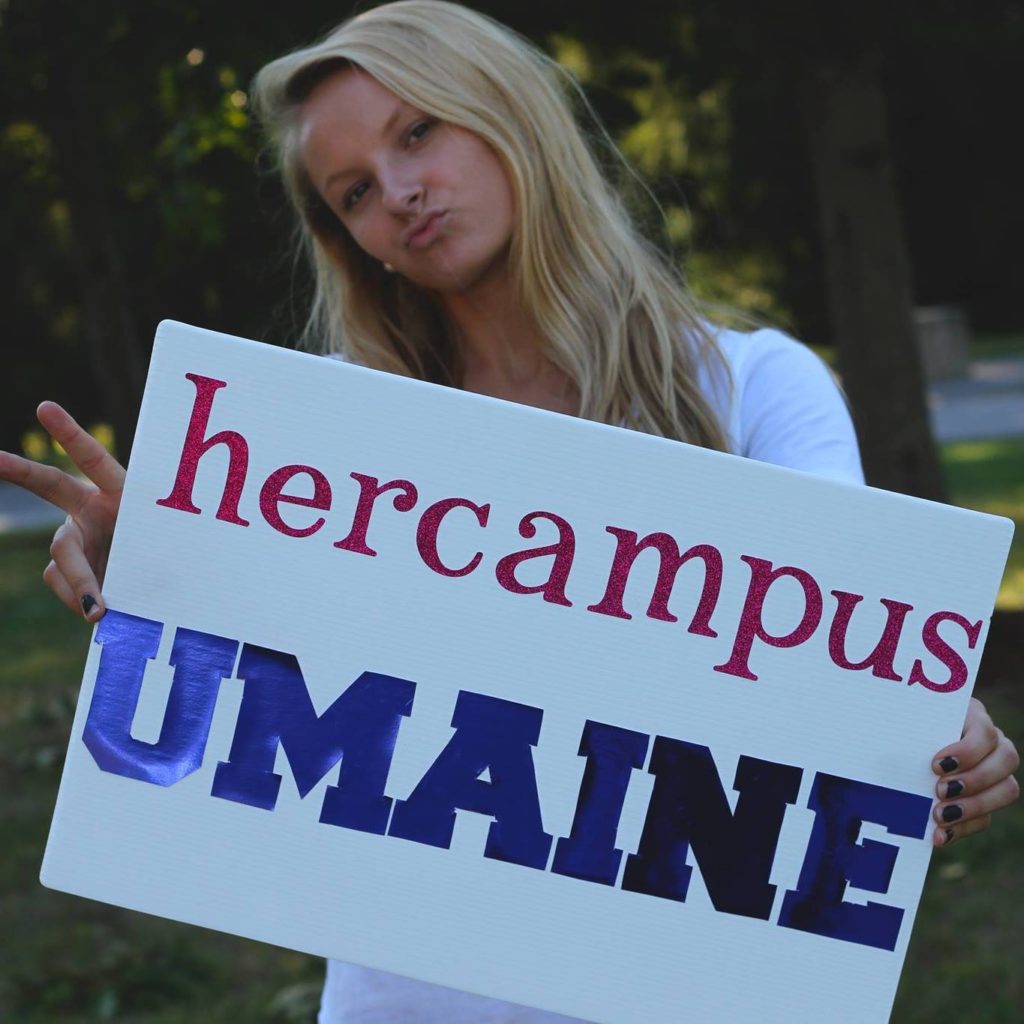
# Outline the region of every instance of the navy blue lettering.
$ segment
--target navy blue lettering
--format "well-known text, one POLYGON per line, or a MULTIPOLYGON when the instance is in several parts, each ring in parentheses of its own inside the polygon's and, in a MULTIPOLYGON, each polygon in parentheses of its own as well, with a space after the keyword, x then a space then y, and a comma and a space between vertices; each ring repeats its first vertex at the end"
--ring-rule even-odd
POLYGON ((94 641, 103 647, 83 739, 98 766, 104 771, 168 787, 201 767, 221 679, 230 675, 238 643, 233 640, 182 628, 177 629, 169 662, 175 669, 158 742, 147 743, 131 737, 131 728, 140 696, 146 663, 156 657, 163 629, 160 622, 109 609, 98 625, 94 641))
POLYGON ((592 721, 586 721, 578 754, 587 758, 570 835, 558 840, 551 869, 554 873, 614 886, 623 852, 615 847, 618 826, 632 770, 643 767, 649 743, 649 735, 592 721))
POLYGON ((686 863, 687 850, 691 845, 710 898, 716 910, 767 920, 771 913, 775 890, 769 879, 786 807, 797 799, 802 769, 744 756, 740 756, 733 786, 740 794, 733 813, 708 747, 660 736, 655 739, 649 770, 656 778, 638 852, 628 858, 621 888, 680 901, 685 900, 692 869, 686 863))
POLYGON ((321 809, 320 822, 380 834, 386 831, 392 800, 383 794, 402 716, 410 715, 416 686, 412 681, 365 671, 318 717, 295 656, 247 644, 243 648, 236 674, 244 680, 244 690, 228 761, 218 764, 211 793, 215 796, 270 810, 276 805, 281 779, 273 770, 278 744, 287 756, 300 797, 304 797, 340 761, 339 784, 327 788, 321 809))
POLYGON ((858 889, 881 893, 887 892, 899 848, 870 839, 857 842, 862 822, 869 821, 884 825, 890 833, 921 839, 929 824, 931 801, 927 797, 820 773, 816 774, 808 804, 817 814, 796 889, 785 893, 778 921, 778 925, 892 951, 896 946, 904 909, 872 902, 862 905, 842 901, 847 883, 858 889))
POLYGON ((486 857, 544 870, 553 838, 543 830, 531 748, 538 742, 543 713, 541 709, 462 690, 458 697, 451 722, 456 732, 406 800, 396 802, 388 834, 442 848, 450 848, 458 808, 493 816, 484 852, 486 857), (486 769, 491 781, 479 778, 486 769))

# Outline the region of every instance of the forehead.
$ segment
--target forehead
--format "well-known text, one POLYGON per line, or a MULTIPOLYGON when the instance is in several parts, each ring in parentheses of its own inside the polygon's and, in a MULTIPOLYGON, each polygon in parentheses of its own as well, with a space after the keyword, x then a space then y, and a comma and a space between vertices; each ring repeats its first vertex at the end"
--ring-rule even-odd
POLYGON ((318 83, 299 108, 298 146, 305 157, 309 151, 344 143, 365 144, 385 133, 392 118, 409 106, 402 99, 363 70, 351 66, 331 74, 318 83))

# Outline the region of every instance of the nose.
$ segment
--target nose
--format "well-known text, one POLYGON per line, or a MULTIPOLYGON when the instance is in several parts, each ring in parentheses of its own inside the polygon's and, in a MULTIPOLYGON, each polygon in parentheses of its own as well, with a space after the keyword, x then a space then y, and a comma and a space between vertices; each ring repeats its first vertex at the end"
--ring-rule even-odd
POLYGON ((419 180, 405 173, 393 172, 381 175, 381 190, 383 204, 388 211, 401 216, 416 215, 423 207, 425 196, 425 189, 419 180))

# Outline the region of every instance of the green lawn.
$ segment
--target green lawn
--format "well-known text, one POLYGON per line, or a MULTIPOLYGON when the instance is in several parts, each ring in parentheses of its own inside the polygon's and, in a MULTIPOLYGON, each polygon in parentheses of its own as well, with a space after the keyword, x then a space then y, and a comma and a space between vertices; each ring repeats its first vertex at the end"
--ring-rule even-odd
POLYGON ((970 349, 972 358, 1000 358, 1008 356, 1024 356, 1024 334, 1009 334, 987 335, 977 335, 972 339, 970 349))
MULTIPOLYGON (((991 831, 973 836, 934 856, 915 926, 892 1020, 898 1024, 928 1024, 956 1017, 968 1024, 1009 1024, 1020 1021, 1024 1000, 1024 973, 1020 970, 1021 942, 1024 932, 1024 904, 1019 897, 1021 853, 1024 848, 1024 809, 1019 804, 999 815, 991 831)), ((976 691, 1007 735, 1024 736, 1024 695, 1020 686, 1021 666, 1018 660, 1010 675, 984 675, 976 691)))
POLYGON ((311 957, 125 911, 44 889, 37 879, 88 640, 88 628, 52 600, 39 575, 48 558, 48 536, 0 536, 0 644, 5 655, 0 664, 0 836, 0 935, 4 936, 0 976, 0 1021, 46 1024, 103 1021, 154 1024, 238 1024, 245 1022, 306 1022, 314 1020, 323 964, 311 957))
MULTIPOLYGON (((30 1024, 111 1021, 142 1024, 238 1024, 252 1022, 311 1022, 314 1018, 323 964, 306 956, 114 908, 43 889, 37 879, 88 637, 87 628, 55 603, 44 589, 39 573, 47 558, 48 537, 0 536, 0 696, 0 911, 4 950, 0 978, 0 1020, 30 1024)), ((995 829, 936 855, 915 930, 894 1017, 901 1024, 923 1024, 953 1017, 976 1024, 1017 1024, 1024 1001, 1024 974, 1019 968, 1024 919, 1020 890, 1020 852, 1024 845, 1024 812, 1018 807, 1000 815, 995 829)), ((988 676, 978 688, 1007 734, 1024 737, 1024 696, 1020 687, 1021 659, 991 646, 984 659, 988 676)), ((952 472, 975 497, 987 494, 976 454, 965 450, 952 460, 952 472)))
POLYGON ((944 446, 940 452, 952 500, 961 506, 1007 517, 1015 521, 1016 529, 997 604, 1002 610, 1024 610, 1024 439, 960 442, 944 446))

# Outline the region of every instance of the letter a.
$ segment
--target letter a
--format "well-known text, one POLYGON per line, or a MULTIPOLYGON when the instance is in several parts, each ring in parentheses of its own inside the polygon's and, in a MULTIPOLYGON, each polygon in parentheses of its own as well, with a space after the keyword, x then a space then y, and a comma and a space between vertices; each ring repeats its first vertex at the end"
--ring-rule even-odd
POLYGON ((405 801, 396 802, 388 834, 447 849, 451 845, 457 808, 493 816, 484 853, 486 857, 544 870, 553 837, 543 831, 531 747, 537 743, 543 713, 541 709, 465 691, 459 693, 452 720, 456 733, 405 801), (489 769, 490 783, 478 777, 489 769))

